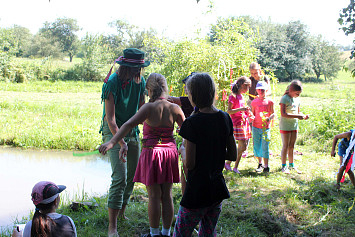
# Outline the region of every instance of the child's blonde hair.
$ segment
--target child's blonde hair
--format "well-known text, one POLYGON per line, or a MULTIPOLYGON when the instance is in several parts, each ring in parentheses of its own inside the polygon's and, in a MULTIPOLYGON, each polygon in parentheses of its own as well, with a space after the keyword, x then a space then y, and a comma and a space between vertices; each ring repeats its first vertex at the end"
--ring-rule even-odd
POLYGON ((297 80, 292 80, 294 81, 291 81, 290 85, 288 85, 284 94, 284 95, 289 93, 289 90, 292 89, 294 91, 302 91, 303 88, 302 85, 301 81, 297 80))
POLYGON ((242 85, 245 84, 251 84, 251 80, 247 77, 245 76, 241 76, 243 77, 239 77, 235 82, 232 88, 232 92, 235 94, 240 94, 239 92, 241 88, 242 85))
POLYGON ((187 90, 190 94, 193 102, 199 109, 212 106, 215 96, 215 86, 214 82, 212 78, 209 74, 205 73, 197 73, 187 80, 186 85, 187 90))
POLYGON ((168 96, 168 87, 167 82, 164 76, 160 74, 156 73, 151 73, 148 78, 146 84, 146 88, 151 90, 152 92, 149 102, 153 102, 164 94, 167 96, 168 96))

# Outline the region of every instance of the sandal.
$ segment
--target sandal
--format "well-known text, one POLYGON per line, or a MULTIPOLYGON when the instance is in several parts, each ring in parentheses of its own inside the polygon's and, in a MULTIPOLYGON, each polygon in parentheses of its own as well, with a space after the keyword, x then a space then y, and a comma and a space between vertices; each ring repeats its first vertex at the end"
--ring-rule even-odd
POLYGON ((232 171, 230 164, 227 163, 226 162, 224 166, 227 171, 232 171))

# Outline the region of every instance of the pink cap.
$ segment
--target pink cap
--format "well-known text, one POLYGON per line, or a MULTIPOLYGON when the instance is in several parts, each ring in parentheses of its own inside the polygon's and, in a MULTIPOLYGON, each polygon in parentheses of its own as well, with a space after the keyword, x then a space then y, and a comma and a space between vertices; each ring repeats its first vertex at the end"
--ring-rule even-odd
POLYGON ((43 204, 47 204, 53 202, 58 196, 62 191, 66 189, 66 186, 62 185, 57 185, 52 182, 48 181, 42 181, 40 182, 39 182, 33 187, 31 197, 32 195, 32 200, 34 204, 34 205, 43 204))

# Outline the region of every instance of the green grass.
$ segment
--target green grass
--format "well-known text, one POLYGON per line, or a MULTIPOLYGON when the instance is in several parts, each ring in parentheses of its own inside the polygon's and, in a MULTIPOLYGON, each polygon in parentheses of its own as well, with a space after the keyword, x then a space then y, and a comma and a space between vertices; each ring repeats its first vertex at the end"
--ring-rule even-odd
MULTIPOLYGON (((257 161, 252 157, 242 159, 240 164, 241 176, 225 171, 225 177, 232 197, 224 201, 222 213, 220 217, 217 229, 218 236, 350 236, 355 228, 355 209, 348 211, 355 197, 355 189, 347 179, 339 192, 334 188, 335 174, 339 166, 339 159, 330 157, 331 142, 335 134, 346 131, 354 127, 354 95, 349 92, 355 91, 355 79, 350 77, 348 73, 340 72, 338 79, 324 83, 304 83, 304 89, 301 95, 301 111, 310 115, 310 120, 300 122, 300 130, 295 149, 304 153, 295 157, 295 163, 304 173, 287 175, 280 172, 281 164, 280 157, 281 141, 278 129, 278 119, 272 129, 271 148, 273 155, 270 160, 271 174, 257 174, 253 171, 257 166, 257 161)), ((1 83, 0 106, 0 142, 21 147, 33 147, 53 149, 74 149, 93 150, 101 140, 98 130, 100 124, 102 107, 100 101, 101 83, 55 82, 57 83, 41 82, 22 84, 1 83)), ((97 209, 84 208, 78 212, 71 211, 68 204, 78 198, 65 198, 59 211, 72 217, 76 225, 79 236, 107 236, 108 219, 107 214, 107 196, 91 197, 85 194, 83 199, 96 202, 100 205, 97 209)), ((118 222, 120 236, 137 236, 148 231, 149 227, 147 212, 147 194, 143 185, 136 184, 127 213, 129 220, 118 222)), ((273 94, 276 113, 280 116, 278 103, 288 83, 279 83, 273 94)), ((181 198, 180 185, 173 185, 173 195, 176 214, 181 198)), ((9 231, 3 230, 2 236, 9 236, 9 231)), ((248 150, 252 154, 252 143, 248 150)))
POLYGON ((102 141, 99 132, 102 108, 100 96, 101 83, 65 82, 38 82, 21 84, 11 83, 0 83, 3 89, 0 95, 0 108, 2 112, 0 117, 1 129, 0 144, 5 144, 20 147, 30 147, 37 148, 71 150, 73 149, 86 150, 92 150, 102 141))

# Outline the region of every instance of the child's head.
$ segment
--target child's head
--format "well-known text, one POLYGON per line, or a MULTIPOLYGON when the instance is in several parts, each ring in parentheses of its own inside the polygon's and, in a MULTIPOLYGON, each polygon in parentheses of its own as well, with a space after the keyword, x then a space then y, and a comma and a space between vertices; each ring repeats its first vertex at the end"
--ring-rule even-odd
POLYGON ((268 86, 266 82, 264 81, 259 81, 256 86, 256 90, 258 95, 260 96, 258 97, 265 97, 265 93, 268 88, 268 86))
POLYGON ((195 73, 192 77, 187 80, 186 85, 187 90, 189 98, 193 104, 199 108, 199 109, 212 106, 214 101, 215 95, 215 86, 214 82, 212 78, 209 74, 205 73, 195 73))
POLYGON ((232 88, 232 92, 235 94, 241 94, 246 93, 249 89, 251 85, 251 80, 248 78, 244 76, 240 77, 235 81, 235 82, 232 88))
POLYGON ((260 80, 262 75, 261 73, 261 69, 260 65, 256 62, 252 62, 250 65, 249 69, 250 71, 251 76, 255 79, 258 80, 260 80))
POLYGON ((302 87, 302 83, 298 80, 293 80, 287 88, 285 92, 285 94, 287 94, 291 97, 293 98, 298 97, 301 93, 303 88, 302 87))
POLYGON ((151 73, 148 78, 146 84, 146 88, 148 91, 150 99, 150 102, 153 102, 160 97, 169 95, 168 94, 168 87, 167 82, 164 76, 160 74, 156 73, 151 73))
POLYGON ((59 195, 62 191, 66 189, 66 186, 62 185, 57 185, 52 182, 48 181, 39 182, 33 187, 31 197, 32 195, 32 200, 36 208, 32 221, 31 233, 36 233, 35 237, 36 236, 50 236, 51 223, 50 219, 46 217, 46 213, 48 213, 54 209, 58 209, 59 201, 60 200, 59 195))

